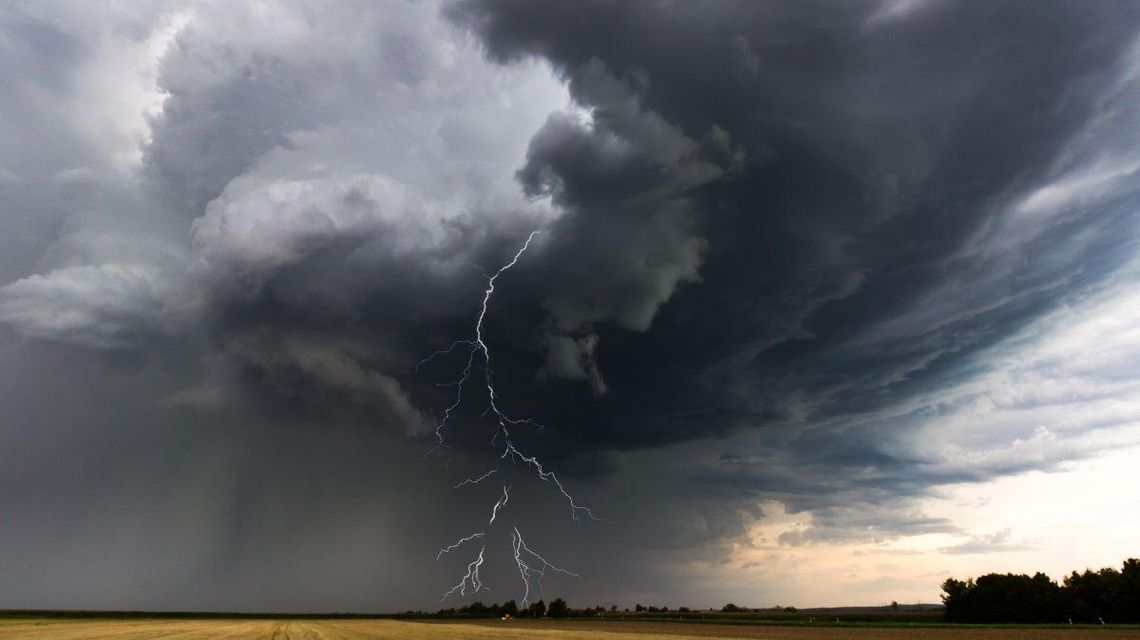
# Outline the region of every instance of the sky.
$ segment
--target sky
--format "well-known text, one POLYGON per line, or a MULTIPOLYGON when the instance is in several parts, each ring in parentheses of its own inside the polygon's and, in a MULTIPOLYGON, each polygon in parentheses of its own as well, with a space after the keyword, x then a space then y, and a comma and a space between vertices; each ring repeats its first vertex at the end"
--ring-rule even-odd
POLYGON ((808 606, 938 602, 941 581, 993 572, 1066 572, 1115 565, 1139 552, 1140 496, 1134 490, 1140 425, 1140 3, 1123 1, 602 1, 446 0, 318 3, 301 0, 56 2, 15 0, 0 7, 0 565, 0 608, 387 612, 563 596, 574 606, 808 606))

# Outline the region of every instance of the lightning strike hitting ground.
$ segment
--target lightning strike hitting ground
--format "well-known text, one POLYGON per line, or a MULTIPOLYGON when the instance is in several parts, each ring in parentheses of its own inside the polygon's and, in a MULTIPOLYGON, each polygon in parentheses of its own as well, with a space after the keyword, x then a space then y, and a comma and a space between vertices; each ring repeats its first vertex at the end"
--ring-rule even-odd
POLYGON ((451 595, 457 591, 463 596, 467 594, 467 585, 470 584, 472 594, 488 588, 482 584, 479 575, 479 569, 484 561, 485 546, 480 549, 479 554, 475 560, 468 564, 466 573, 460 582, 442 596, 440 602, 444 601, 451 595))
POLYGON ((581 577, 577 574, 557 567, 526 546, 522 536, 517 527, 515 526, 512 534, 512 548, 515 561, 524 584, 525 591, 521 600, 523 609, 528 606, 531 587, 531 580, 534 579, 540 591, 542 587, 541 580, 545 575, 547 569, 573 577, 581 577), (537 569, 529 566, 523 558, 524 552, 541 563, 537 569))
MULTIPOLYGON (((463 390, 473 371, 477 356, 481 356, 486 387, 488 405, 484 415, 494 414, 498 427, 490 440, 493 445, 502 436, 503 449, 499 459, 523 464, 533 470, 540 480, 554 485, 570 505, 570 517, 579 524, 581 513, 593 520, 598 520, 589 508, 578 504, 553 471, 546 470, 536 456, 527 456, 514 445, 510 428, 524 423, 542 430, 542 425, 529 418, 513 418, 498 406, 491 366, 492 354, 485 340, 484 325, 497 280, 501 275, 516 265, 540 231, 536 230, 530 233, 523 245, 506 264, 487 277, 482 303, 475 325, 473 339, 456 341, 445 349, 437 350, 414 366, 416 371, 438 357, 450 354, 462 345, 467 348, 467 356, 460 376, 455 381, 435 385, 442 387, 456 387, 454 399, 445 409, 434 431, 435 445, 425 454, 424 459, 438 448, 447 448, 444 433, 454 413, 463 403, 463 390)), ((515 561, 523 580, 525 592, 523 602, 525 607, 530 594, 532 579, 541 589, 541 579, 548 569, 571 576, 578 575, 554 566, 526 546, 516 526, 511 535, 515 561), (540 562, 537 568, 529 566, 524 558, 524 554, 540 562)), ((472 593, 484 588, 477 573, 484 560, 484 545, 476 559, 468 565, 467 572, 458 584, 444 594, 442 600, 457 592, 465 596, 469 585, 472 593)), ((492 526, 509 500, 509 485, 503 485, 503 492, 492 508, 488 526, 492 526)), ((480 483, 499 471, 496 465, 480 476, 465 479, 455 485, 455 489, 480 483)), ((482 532, 462 539, 437 553, 437 560, 446 553, 473 539, 484 537, 482 532)))

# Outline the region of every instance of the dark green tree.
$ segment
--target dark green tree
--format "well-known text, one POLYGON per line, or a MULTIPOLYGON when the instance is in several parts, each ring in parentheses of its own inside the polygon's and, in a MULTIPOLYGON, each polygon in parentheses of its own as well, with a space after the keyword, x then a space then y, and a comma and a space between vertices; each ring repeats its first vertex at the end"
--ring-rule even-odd
POLYGON ((1127 559, 1120 570, 1108 567, 1095 571, 1073 572, 1059 585, 1040 571, 1033 576, 1009 574, 986 574, 974 580, 961 581, 951 578, 942 583, 946 620, 953 622, 996 623, 1034 623, 1071 621, 1081 623, 1140 623, 1140 559, 1127 559))
POLYGON ((569 613, 569 608, 565 600, 561 598, 555 598, 550 604, 546 612, 549 617, 556 618, 566 617, 569 613))

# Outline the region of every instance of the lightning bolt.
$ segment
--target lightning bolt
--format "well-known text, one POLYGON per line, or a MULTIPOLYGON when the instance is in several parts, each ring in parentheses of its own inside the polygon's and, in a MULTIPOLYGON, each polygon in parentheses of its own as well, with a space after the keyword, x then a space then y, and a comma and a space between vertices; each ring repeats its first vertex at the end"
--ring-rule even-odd
POLYGON ((481 538, 485 535, 484 532, 478 532, 460 539, 448 547, 441 549, 437 555, 436 559, 437 563, 443 555, 458 548, 467 542, 476 539, 481 538))
MULTIPOLYGON (((418 372, 422 366, 431 362, 437 357, 451 353, 458 345, 465 345, 472 346, 474 341, 466 340, 460 340, 455 342, 446 349, 434 351, 432 354, 418 362, 413 368, 413 371, 418 372)), ((452 386, 449 384, 437 385, 438 386, 452 386)))
POLYGON ((481 482, 498 472, 498 468, 492 468, 481 476, 474 478, 468 478, 456 484, 452 489, 458 489, 465 486, 482 483, 481 482))
POLYGON ((510 435, 504 425, 500 427, 506 441, 506 447, 500 459, 510 458, 524 463, 533 468, 538 476, 544 481, 554 484, 562 495, 566 498, 571 508, 570 513, 571 517, 575 522, 580 523, 578 513, 583 512, 591 519, 597 521, 602 519, 596 517, 588 507, 576 504, 574 497, 565 488, 553 471, 545 471, 542 465, 535 456, 525 456, 514 446, 510 439, 510 435))
MULTIPOLYGON (((580 514, 594 520, 599 520, 588 507, 579 505, 554 472, 546 469, 537 457, 524 454, 513 441, 511 429, 518 425, 527 425, 542 429, 543 425, 530 418, 514 418, 500 408, 491 367, 492 353, 485 339, 485 322, 498 278, 517 264, 540 231, 536 230, 530 233, 521 247, 506 264, 490 275, 480 270, 487 279, 479 312, 475 322, 473 339, 455 341, 447 348, 436 351, 416 364, 415 371, 437 358, 466 347, 466 358, 459 377, 449 383, 436 383, 440 387, 455 387, 455 394, 434 429, 434 446, 424 455, 424 459, 437 449, 447 447, 444 434, 454 414, 464 402, 464 390, 476 365, 477 358, 481 358, 488 405, 484 415, 493 414, 498 426, 490 441, 494 445, 501 436, 503 449, 499 460, 520 463, 529 468, 544 482, 554 485, 570 506, 570 517, 577 523, 581 523, 580 514)), ((514 558, 524 584, 523 604, 527 604, 533 580, 541 590, 541 579, 549 570, 577 577, 574 573, 558 568, 527 547, 517 528, 511 534, 514 558), (527 560, 532 563, 539 561, 533 568, 527 560)), ((484 546, 475 560, 468 564, 466 573, 457 584, 443 595, 442 601, 457 592, 462 596, 470 589, 473 594, 485 588, 479 578, 479 570, 484 560, 484 546)), ((493 526, 509 499, 509 485, 502 485, 502 494, 492 507, 488 527, 493 526)), ((498 464, 479 476, 465 479, 455 485, 454 489, 481 483, 500 470, 498 464)), ((437 560, 445 554, 474 539, 483 537, 483 532, 465 537, 439 552, 437 560)))
POLYGON ((577 574, 557 567, 526 546, 522 536, 517 527, 513 528, 512 539, 512 548, 515 561, 524 585, 525 592, 521 600, 523 608, 528 607, 532 578, 541 591, 541 580, 545 575, 547 569, 573 577, 581 577, 577 574), (531 567, 524 558, 524 553, 540 563, 537 568, 531 567))
POLYGON ((467 572, 459 582, 442 596, 440 600, 441 603, 457 591, 462 596, 467 594, 467 586, 470 585, 471 593, 476 593, 487 588, 482 583, 479 576, 479 570, 484 561, 485 546, 480 549, 478 556, 467 567, 467 572))
POLYGON ((488 526, 493 525, 500 509, 506 506, 509 499, 509 487, 504 484, 503 489, 502 497, 494 504, 488 526))
POLYGON ((484 324, 490 301, 495 289, 495 282, 504 273, 515 266, 534 238, 541 231, 535 230, 530 233, 523 245, 510 261, 489 277, 475 325, 475 335, 473 340, 458 340, 451 344, 448 348, 436 351, 416 364, 413 370, 418 371, 420 367, 432 361, 439 356, 449 354, 461 345, 466 345, 468 349, 466 363, 459 378, 450 383, 439 384, 438 386, 456 386, 456 394, 452 403, 446 408, 434 431, 436 447, 446 447, 443 434, 451 419, 453 413, 462 403, 464 386, 469 379, 474 365, 476 354, 482 354, 490 403, 490 410, 494 412, 501 424, 534 424, 533 420, 527 419, 516 420, 510 418, 499 409, 495 402, 496 396, 490 370, 491 353, 484 339, 484 324))

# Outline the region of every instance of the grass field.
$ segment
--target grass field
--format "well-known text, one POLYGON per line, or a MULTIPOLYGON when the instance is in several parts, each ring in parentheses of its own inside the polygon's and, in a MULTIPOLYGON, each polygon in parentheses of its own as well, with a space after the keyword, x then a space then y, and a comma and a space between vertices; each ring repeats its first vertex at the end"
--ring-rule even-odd
POLYGON ((11 619, 0 622, 0 638, 58 640, 115 639, 247 640, 260 639, 285 640, 498 640, 502 639, 521 640, 673 640, 723 638, 750 638, 770 640, 954 640, 958 639, 995 640, 1111 640, 1140 639, 1140 629, 1100 628, 960 627, 852 627, 700 624, 628 621, 533 621, 454 623, 436 623, 381 620, 243 620, 210 619, 153 620, 11 619))

